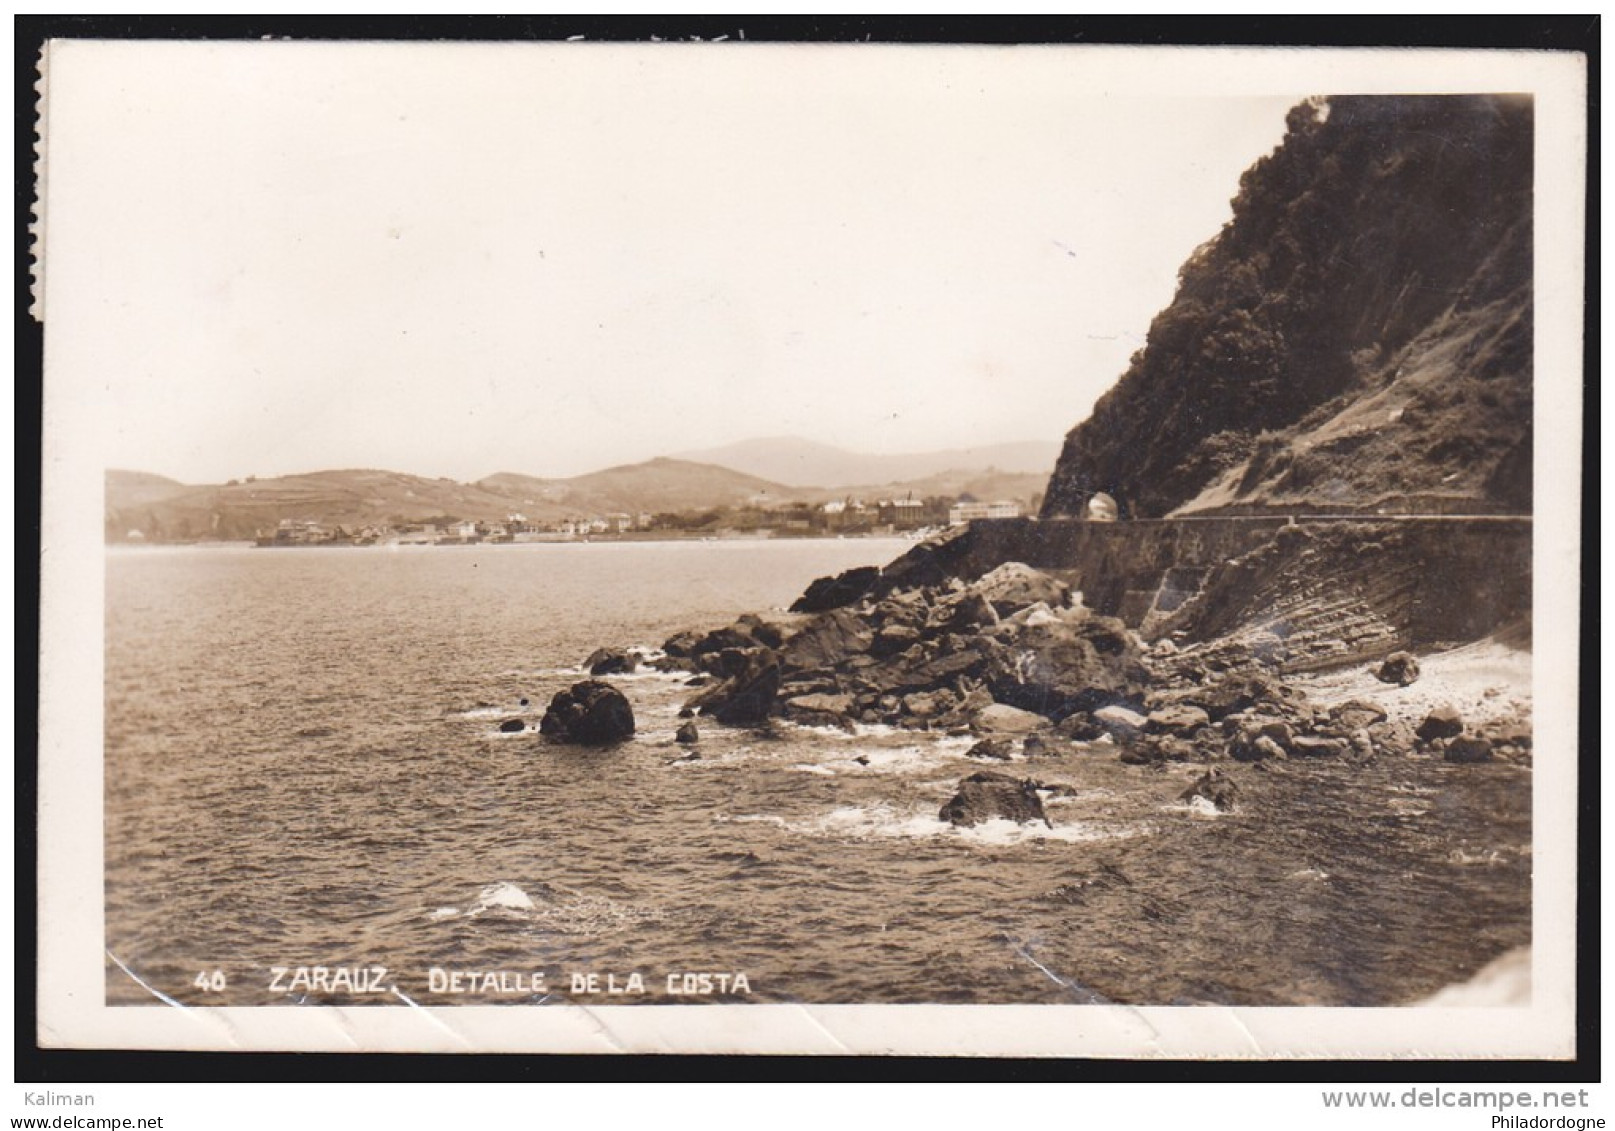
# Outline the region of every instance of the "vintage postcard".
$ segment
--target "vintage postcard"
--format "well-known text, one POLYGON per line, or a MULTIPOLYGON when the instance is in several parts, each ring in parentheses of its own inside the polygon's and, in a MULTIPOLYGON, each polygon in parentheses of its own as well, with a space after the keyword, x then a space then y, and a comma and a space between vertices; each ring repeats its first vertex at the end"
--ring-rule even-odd
POLYGON ((45 329, 38 992, 41 1044, 105 1049, 791 1053, 1242 1058, 1566 1058, 1575 1055, 1578 579, 1586 74, 1576 54, 770 44, 50 41, 41 61, 37 310, 45 329))

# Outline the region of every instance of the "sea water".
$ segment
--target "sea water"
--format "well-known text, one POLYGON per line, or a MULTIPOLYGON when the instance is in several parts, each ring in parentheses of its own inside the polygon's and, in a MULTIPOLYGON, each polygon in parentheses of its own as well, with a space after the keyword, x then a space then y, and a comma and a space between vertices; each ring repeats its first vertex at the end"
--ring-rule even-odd
POLYGON ((996 822, 962 831, 937 819, 960 778, 974 771, 969 737, 873 727, 857 732, 787 726, 774 738, 702 721, 698 759, 673 742, 686 676, 648 671, 609 679, 630 698, 639 728, 634 740, 606 750, 549 745, 535 730, 549 697, 583 677, 582 660, 597 646, 655 646, 674 632, 788 604, 815 577, 896 557, 899 540, 762 540, 342 549, 136 548, 107 551, 105 810, 107 996, 109 1003, 299 1004, 303 1002, 517 1004, 571 1000, 880 1003, 1395 1004, 1427 995, 1530 939, 1530 771, 1505 765, 1450 767, 1426 758, 1234 768, 1243 804, 1225 815, 1177 800, 1201 766, 1127 767, 1104 743, 1005 769, 1071 788, 1048 802, 1051 827, 996 822))

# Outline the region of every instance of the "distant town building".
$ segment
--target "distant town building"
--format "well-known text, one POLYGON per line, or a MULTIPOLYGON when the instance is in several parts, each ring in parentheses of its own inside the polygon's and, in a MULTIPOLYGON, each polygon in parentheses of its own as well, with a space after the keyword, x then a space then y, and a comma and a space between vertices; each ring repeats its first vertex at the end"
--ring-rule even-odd
POLYGON ((917 528, 926 524, 926 507, 922 501, 909 498, 891 500, 880 500, 876 506, 879 522, 896 530, 917 528))
POLYGON ((961 525, 968 522, 981 519, 998 519, 1019 517, 1021 513, 1020 503, 1010 500, 1001 500, 989 503, 969 501, 956 503, 949 511, 949 525, 961 525))

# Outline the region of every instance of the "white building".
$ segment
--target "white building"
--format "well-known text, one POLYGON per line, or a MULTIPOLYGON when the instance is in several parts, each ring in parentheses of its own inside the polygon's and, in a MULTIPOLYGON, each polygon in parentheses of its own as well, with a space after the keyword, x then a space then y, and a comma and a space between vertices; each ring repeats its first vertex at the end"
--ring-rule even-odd
POLYGON ((949 517, 950 525, 961 525, 968 522, 981 519, 998 519, 1019 517, 1021 513, 1020 503, 1010 500, 1002 500, 989 503, 975 502, 957 502, 950 508, 949 517))

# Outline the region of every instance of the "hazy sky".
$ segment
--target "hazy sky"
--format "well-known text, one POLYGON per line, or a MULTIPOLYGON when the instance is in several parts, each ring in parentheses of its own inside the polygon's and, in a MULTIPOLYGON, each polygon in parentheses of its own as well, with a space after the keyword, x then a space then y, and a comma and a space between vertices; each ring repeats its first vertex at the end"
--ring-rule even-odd
POLYGON ((58 367, 94 387, 110 419, 105 462, 194 482, 361 465, 471 480, 501 470, 556 476, 750 437, 789 433, 869 451, 902 451, 1062 436, 1118 376, 1173 289, 1178 265, 1225 222, 1241 171, 1276 144, 1296 94, 1174 98, 1147 71, 1124 83, 1080 53, 1057 49, 534 45, 102 44, 70 44, 51 59, 47 399, 58 367))

